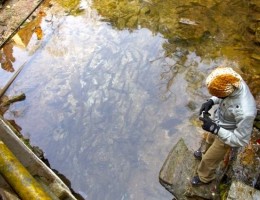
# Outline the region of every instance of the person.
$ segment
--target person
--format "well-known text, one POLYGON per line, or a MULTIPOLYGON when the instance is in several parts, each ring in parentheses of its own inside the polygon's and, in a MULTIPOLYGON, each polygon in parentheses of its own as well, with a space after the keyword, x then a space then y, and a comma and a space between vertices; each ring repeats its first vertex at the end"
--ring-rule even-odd
POLYGON ((254 98, 245 82, 239 74, 229 67, 218 67, 210 73, 206 79, 206 84, 208 91, 212 96, 209 100, 202 104, 200 111, 200 115, 204 115, 199 118, 202 122, 202 127, 206 132, 207 130, 206 147, 205 153, 198 150, 194 152, 194 157, 200 160, 196 173, 197 175, 192 178, 191 183, 193 186, 197 186, 211 183, 216 177, 216 170, 219 164, 224 158, 225 155, 230 147, 242 147, 249 143, 253 127, 253 123, 257 112, 254 98), (211 119, 209 111, 214 105, 218 105, 211 119))

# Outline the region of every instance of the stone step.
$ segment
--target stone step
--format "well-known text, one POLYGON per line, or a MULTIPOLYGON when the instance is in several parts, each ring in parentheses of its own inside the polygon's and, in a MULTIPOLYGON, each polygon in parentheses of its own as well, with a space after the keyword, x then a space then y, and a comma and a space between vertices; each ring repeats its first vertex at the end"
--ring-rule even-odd
POLYGON ((193 152, 189 151, 183 139, 180 139, 170 152, 163 165, 160 171, 159 178, 160 184, 166 188, 169 192, 173 194, 176 199, 181 200, 186 200, 215 199, 219 199, 219 195, 217 189, 216 182, 213 181, 211 184, 205 185, 198 187, 193 187, 190 182, 191 178, 195 175, 196 169, 199 162, 193 157, 193 152))

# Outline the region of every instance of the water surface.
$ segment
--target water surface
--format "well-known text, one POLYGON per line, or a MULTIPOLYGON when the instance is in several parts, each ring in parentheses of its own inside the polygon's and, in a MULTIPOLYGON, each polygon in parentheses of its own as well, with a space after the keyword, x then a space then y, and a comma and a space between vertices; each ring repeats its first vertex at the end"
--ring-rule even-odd
MULTIPOLYGON (((166 47, 169 43, 169 39, 162 34, 144 26, 138 26, 133 29, 116 28, 109 23, 93 9, 89 1, 80 1, 78 5, 80 9, 69 15, 60 4, 53 3, 52 7, 45 8, 46 15, 42 15, 39 24, 44 34, 41 39, 34 32, 29 43, 23 49, 14 44, 13 54, 16 59, 12 66, 16 69, 27 61, 24 69, 9 90, 7 95, 12 95, 22 92, 26 93, 26 100, 12 105, 4 117, 10 119, 15 119, 16 123, 21 126, 23 135, 29 138, 32 144, 42 148, 52 167, 67 177, 71 182, 72 188, 86 199, 93 200, 131 199, 168 200, 172 197, 158 182, 159 171, 171 148, 180 138, 184 138, 190 149, 194 149, 198 146, 201 136, 201 130, 198 124, 197 116, 200 105, 208 95, 204 85, 205 75, 214 67, 224 62, 236 67, 237 63, 222 57, 214 59, 199 57, 196 52, 179 46, 169 55, 166 47)), ((1 80, 7 80, 11 75, 1 70, 1 80)))

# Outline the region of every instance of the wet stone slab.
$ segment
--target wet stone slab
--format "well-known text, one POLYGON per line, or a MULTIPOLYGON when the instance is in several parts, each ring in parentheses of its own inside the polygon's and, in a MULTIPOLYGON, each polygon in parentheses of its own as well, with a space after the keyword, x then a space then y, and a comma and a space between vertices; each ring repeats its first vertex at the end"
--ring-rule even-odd
POLYGON ((19 28, 28 17, 34 12, 37 7, 41 4, 42 0, 25 0, 21 1, 17 0, 8 0, 4 1, 0 9, 0 48, 4 44, 6 40, 12 36, 19 28))
POLYGON ((214 199, 219 199, 219 195, 217 189, 216 183, 214 181, 210 184, 203 186, 197 187, 193 187, 190 182, 191 178, 195 175, 196 170, 199 163, 194 157, 192 152, 188 149, 183 139, 180 139, 170 152, 161 169, 159 176, 160 183, 179 200, 191 200, 214 199))

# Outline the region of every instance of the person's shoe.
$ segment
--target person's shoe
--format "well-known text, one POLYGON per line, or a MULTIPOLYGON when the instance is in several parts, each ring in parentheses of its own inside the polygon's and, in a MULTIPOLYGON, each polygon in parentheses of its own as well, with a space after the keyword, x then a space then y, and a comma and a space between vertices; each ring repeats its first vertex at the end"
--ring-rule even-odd
POLYGON ((195 152, 194 150, 194 156, 197 160, 201 160, 202 158, 202 152, 200 150, 196 150, 195 152))
POLYGON ((191 181, 191 183, 193 186, 197 186, 206 185, 211 183, 211 181, 207 183, 202 182, 199 177, 200 176, 194 176, 191 181))

